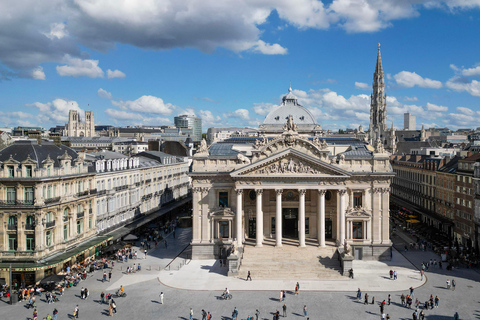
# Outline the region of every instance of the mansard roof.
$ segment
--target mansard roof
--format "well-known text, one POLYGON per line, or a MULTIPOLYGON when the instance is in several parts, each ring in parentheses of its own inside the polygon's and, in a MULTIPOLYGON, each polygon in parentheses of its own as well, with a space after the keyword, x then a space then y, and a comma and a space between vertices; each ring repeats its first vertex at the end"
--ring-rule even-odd
POLYGON ((56 167, 60 167, 60 159, 66 154, 74 160, 78 158, 78 154, 72 149, 63 145, 57 146, 52 141, 42 140, 41 144, 38 144, 36 140, 20 140, 0 151, 0 161, 4 162, 10 158, 10 156, 15 160, 19 162, 25 161, 28 157, 32 160, 37 163, 38 166, 50 157, 56 167))

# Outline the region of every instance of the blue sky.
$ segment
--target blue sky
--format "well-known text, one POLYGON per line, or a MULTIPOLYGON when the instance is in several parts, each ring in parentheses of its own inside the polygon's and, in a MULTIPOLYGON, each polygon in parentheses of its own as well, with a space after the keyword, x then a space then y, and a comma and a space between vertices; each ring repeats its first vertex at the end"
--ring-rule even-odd
POLYGON ((417 117, 417 126, 461 128, 479 126, 480 108, 480 0, 338 0, 328 1, 306 0, 160 0, 48 0, 3 0, 0 4, 0 126, 39 125, 46 127, 65 124, 69 109, 94 110, 96 124, 129 125, 170 125, 177 114, 191 113, 204 119, 204 131, 211 126, 258 126, 287 91, 290 83, 301 104, 308 108, 326 129, 368 127, 371 86, 377 51, 377 43, 381 43, 383 65, 386 76, 387 110, 389 127, 393 121, 396 128, 403 128, 403 113, 408 111, 417 117))

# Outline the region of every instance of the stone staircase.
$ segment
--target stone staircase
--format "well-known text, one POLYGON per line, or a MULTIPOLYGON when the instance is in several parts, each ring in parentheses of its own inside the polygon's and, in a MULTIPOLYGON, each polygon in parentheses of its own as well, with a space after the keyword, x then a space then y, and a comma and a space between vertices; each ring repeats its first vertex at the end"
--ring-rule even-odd
POLYGON ((327 243, 327 246, 323 248, 317 246, 316 242, 310 242, 307 240, 307 246, 303 248, 298 247, 298 240, 282 239, 283 246, 279 248, 275 247, 275 241, 270 239, 264 241, 263 247, 259 248, 255 247, 255 241, 247 239, 239 272, 239 278, 246 278, 248 270, 251 272, 252 278, 257 279, 306 279, 313 280, 317 279, 328 280, 344 279, 340 272, 340 263, 337 257, 335 243, 327 243))

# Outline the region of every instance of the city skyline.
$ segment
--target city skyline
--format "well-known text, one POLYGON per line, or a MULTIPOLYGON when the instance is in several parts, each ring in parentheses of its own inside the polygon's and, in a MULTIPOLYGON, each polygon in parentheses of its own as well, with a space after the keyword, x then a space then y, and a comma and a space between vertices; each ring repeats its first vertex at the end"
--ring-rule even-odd
POLYGON ((29 1, 5 1, 0 6, 5 18, 0 23, 0 79, 0 126, 39 125, 46 127, 66 124, 69 110, 94 111, 96 124, 129 125, 173 125, 173 117, 182 114, 194 114, 203 119, 203 131, 212 126, 246 126, 257 127, 287 92, 290 83, 300 103, 312 112, 316 119, 325 129, 368 128, 370 103, 377 51, 377 43, 381 43, 382 60, 386 78, 387 121, 398 129, 403 129, 403 114, 407 112, 416 117, 417 129, 424 127, 476 128, 480 109, 478 105, 480 94, 480 60, 478 43, 474 42, 480 26, 480 1, 381 1, 295 1, 230 2, 190 1, 188 6, 172 2, 135 1, 118 4, 106 1, 75 0, 40 3, 29 1))

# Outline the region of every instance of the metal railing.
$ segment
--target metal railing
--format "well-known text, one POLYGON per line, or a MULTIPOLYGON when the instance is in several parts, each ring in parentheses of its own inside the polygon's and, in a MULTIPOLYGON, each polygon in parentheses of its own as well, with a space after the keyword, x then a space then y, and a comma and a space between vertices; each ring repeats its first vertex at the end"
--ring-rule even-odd
POLYGON ((60 201, 61 197, 55 197, 53 198, 45 199, 45 204, 49 204, 56 203, 60 201))
POLYGON ((25 230, 34 230, 35 228, 35 224, 33 223, 26 223, 25 226, 25 230))
POLYGON ((79 192, 75 195, 78 197, 80 197, 88 195, 88 191, 82 191, 84 192, 79 192))
POLYGON ((55 226, 55 220, 53 221, 47 222, 45 223, 45 227, 46 229, 51 228, 55 226))
POLYGON ((12 231, 17 230, 17 224, 8 224, 7 230, 12 231))
POLYGON ((81 212, 77 212, 77 219, 85 217, 84 216, 85 212, 83 211, 81 212))

